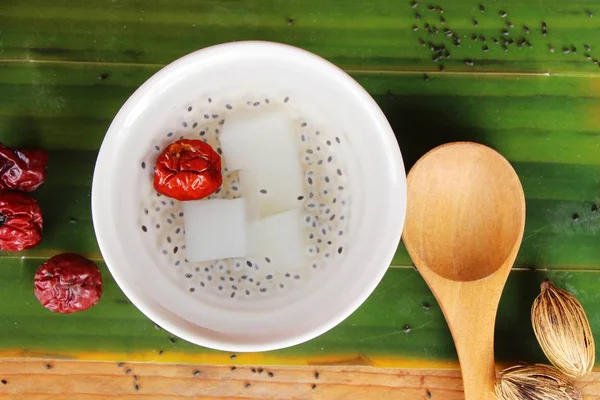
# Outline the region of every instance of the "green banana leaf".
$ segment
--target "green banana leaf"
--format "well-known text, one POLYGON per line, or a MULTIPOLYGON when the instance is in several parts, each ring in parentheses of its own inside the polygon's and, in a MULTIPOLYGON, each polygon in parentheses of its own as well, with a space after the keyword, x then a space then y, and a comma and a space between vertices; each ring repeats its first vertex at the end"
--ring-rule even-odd
MULTIPOLYGON (((600 4, 594 1, 485 2, 461 0, 432 3, 382 0, 338 1, 182 0, 112 1, 5 0, 0 3, 0 141, 11 146, 38 146, 49 150, 51 158, 47 182, 32 195, 42 204, 45 220, 45 237, 40 247, 18 254, 0 253, 0 355, 176 361, 232 362, 229 355, 170 339, 169 333, 158 329, 127 301, 102 263, 91 223, 90 192, 95 157, 111 120, 131 93, 162 66, 189 52, 218 43, 237 40, 271 40, 299 46, 327 58, 349 72, 380 104, 396 133, 408 169, 423 153, 439 144, 459 140, 472 140, 494 147, 510 160, 522 180, 527 200, 527 223, 522 247, 502 299, 497 322, 496 355, 501 362, 544 360, 531 329, 528 312, 541 280, 547 277, 576 294, 588 311, 593 330, 600 333, 600 295, 596 294, 600 276, 600 111, 600 69, 593 59, 600 53, 600 4), (63 251, 77 252, 100 262, 106 289, 101 304, 87 312, 68 316, 53 315, 39 305, 33 295, 32 274, 46 258, 63 251), (430 45, 445 46, 452 56, 435 61, 430 45), (438 35, 428 35, 425 25, 438 28, 438 35), (502 38, 515 42, 502 48, 502 38), (444 35, 444 28, 453 31, 451 38, 444 35)), ((312 362, 408 366, 453 364, 457 361, 451 337, 439 308, 401 245, 383 282, 359 310, 335 329, 305 344, 269 354, 240 356, 236 362, 304 364, 312 362)))

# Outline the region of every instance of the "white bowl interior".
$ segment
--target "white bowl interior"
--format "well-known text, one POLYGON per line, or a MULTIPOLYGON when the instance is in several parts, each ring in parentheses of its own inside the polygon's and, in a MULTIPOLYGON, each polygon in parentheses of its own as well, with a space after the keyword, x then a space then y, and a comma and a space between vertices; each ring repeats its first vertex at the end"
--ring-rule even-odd
POLYGON ((134 304, 151 319, 171 332, 191 342, 213 348, 231 351, 259 351, 288 347, 318 336, 342 321, 366 299, 382 278, 398 245, 404 221, 406 194, 406 178, 400 152, 392 131, 383 114, 371 97, 349 76, 328 62, 305 51, 279 44, 259 42, 239 42, 204 49, 177 60, 157 73, 136 91, 121 109, 109 129, 99 155, 94 176, 92 199, 94 224, 101 251, 110 270, 118 284, 134 304), (188 105, 208 97, 240 99, 253 95, 281 99, 286 98, 315 124, 341 137, 345 144, 343 151, 349 178, 350 203, 348 244, 343 256, 335 259, 317 279, 308 279, 302 288, 282 295, 266 296, 250 301, 194 296, 165 276, 164 263, 144 241, 138 218, 140 211, 140 181, 149 186, 148 174, 139 168, 140 160, 147 159, 150 145, 169 128, 188 105))

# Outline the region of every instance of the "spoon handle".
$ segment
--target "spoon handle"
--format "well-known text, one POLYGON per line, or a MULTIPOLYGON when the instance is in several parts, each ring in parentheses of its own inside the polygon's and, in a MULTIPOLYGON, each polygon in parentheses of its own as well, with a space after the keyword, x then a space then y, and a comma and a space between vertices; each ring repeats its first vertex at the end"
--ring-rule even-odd
MULTIPOLYGON (((455 282, 451 285, 432 285, 436 297, 441 305, 453 337, 461 366, 466 400, 483 400, 494 399, 495 370, 494 355, 494 329, 497 310, 502 288, 496 280, 503 282, 506 278, 506 274, 500 272, 481 280, 465 282, 455 282)), ((443 278, 429 276, 430 280, 443 278)))
POLYGON ((461 306, 456 314, 451 317, 453 321, 448 321, 453 335, 461 367, 465 394, 465 400, 485 400, 494 398, 493 394, 495 381, 494 344, 494 322, 495 313, 485 313, 481 312, 482 303, 484 299, 472 302, 470 298, 461 298, 461 306))

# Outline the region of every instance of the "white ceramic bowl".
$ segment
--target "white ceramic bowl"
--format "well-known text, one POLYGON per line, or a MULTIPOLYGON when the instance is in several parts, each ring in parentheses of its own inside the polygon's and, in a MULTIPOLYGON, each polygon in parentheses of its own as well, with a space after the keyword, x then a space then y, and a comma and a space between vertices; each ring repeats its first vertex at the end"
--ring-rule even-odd
POLYGON ((337 325, 359 307, 372 292, 385 274, 399 243, 405 217, 406 181, 402 158, 392 130, 380 108, 362 87, 343 71, 321 58, 303 50, 284 45, 264 42, 238 42, 211 47, 190 54, 166 66, 142 85, 121 108, 107 132, 98 157, 93 180, 92 197, 93 222, 101 252, 114 278, 125 294, 145 315, 170 332, 188 341, 211 348, 235 352, 272 350, 295 345, 316 337, 337 325), (351 198, 344 256, 334 260, 319 274, 309 274, 295 290, 266 296, 229 298, 197 293, 193 295, 169 276, 172 267, 159 255, 160 242, 153 246, 146 243, 140 228, 141 209, 151 190, 152 152, 155 141, 169 129, 177 130, 184 111, 203 99, 250 99, 254 95, 289 100, 299 112, 340 135, 345 144, 343 152, 349 177, 348 194, 351 198), (146 170, 140 168, 140 160, 148 160, 146 170))

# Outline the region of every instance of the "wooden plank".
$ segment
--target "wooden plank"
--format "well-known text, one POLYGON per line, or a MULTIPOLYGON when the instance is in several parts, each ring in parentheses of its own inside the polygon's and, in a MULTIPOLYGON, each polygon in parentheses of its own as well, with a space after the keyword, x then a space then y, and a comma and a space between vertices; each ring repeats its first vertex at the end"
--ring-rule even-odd
POLYGON ((598 67, 583 57, 585 43, 594 50, 600 47, 597 18, 589 18, 586 12, 600 13, 595 0, 529 2, 487 3, 485 13, 479 12, 479 1, 465 0, 459 2, 447 0, 435 3, 443 8, 444 14, 428 11, 426 1, 413 10, 409 1, 378 0, 332 1, 307 0, 300 2, 249 0, 222 1, 218 0, 182 0, 175 5, 165 0, 150 0, 140 3, 135 0, 82 2, 78 1, 57 2, 5 0, 0 5, 3 39, 0 43, 0 59, 37 59, 71 61, 95 61, 154 64, 164 64, 194 50, 222 42, 244 40, 271 40, 295 45, 317 53, 346 68, 373 70, 437 70, 439 65, 432 62, 433 55, 428 46, 421 47, 418 38, 446 45, 452 53, 452 58, 443 61, 449 70, 472 71, 561 71, 597 74, 598 67), (504 28, 510 33, 508 37, 514 41, 507 52, 492 42, 492 38, 501 39, 504 28), (460 47, 453 46, 453 39, 445 36, 443 29, 449 29, 463 40, 460 47), (432 37, 425 32, 425 24, 437 27, 439 32, 432 37), (543 20, 548 26, 548 35, 543 37, 540 25, 543 20), (486 42, 470 40, 473 34, 487 38, 486 42), (577 53, 564 54, 562 48, 578 48, 577 53), (517 42, 524 38, 531 44, 518 47, 517 42), (465 59, 475 59, 474 67, 465 65, 465 59), (500 18, 500 10, 508 11, 508 18, 500 18), (529 26, 530 34, 525 33, 523 25, 529 26), (507 28, 507 20, 514 24, 514 28, 507 28), (548 50, 551 45, 557 49, 553 54, 548 50), (483 51, 484 44, 490 48, 488 52, 483 51), (421 19, 416 21, 415 14, 421 14, 421 19), (413 24, 420 28, 413 32, 413 24), (443 26, 440 17, 447 22, 443 26))
MULTIPOLYGON (((454 400, 463 399, 462 382, 459 371, 455 369, 438 370, 424 369, 401 370, 366 367, 315 366, 307 367, 268 367, 254 366, 236 367, 233 371, 231 366, 135 363, 127 363, 121 367, 115 363, 89 362, 75 362, 51 360, 1 360, 0 365, 0 378, 6 381, 4 385, 0 384, 0 399, 66 400, 71 399, 151 399, 174 400, 190 398, 199 399, 262 399, 267 400, 284 399, 288 400, 301 399, 397 399, 410 400, 435 399, 454 400)), ((600 373, 596 372, 576 383, 583 391, 586 399, 600 399, 600 373)))

